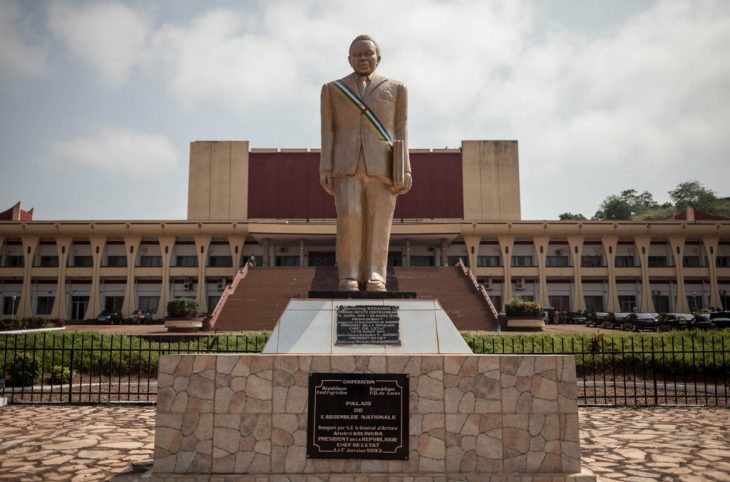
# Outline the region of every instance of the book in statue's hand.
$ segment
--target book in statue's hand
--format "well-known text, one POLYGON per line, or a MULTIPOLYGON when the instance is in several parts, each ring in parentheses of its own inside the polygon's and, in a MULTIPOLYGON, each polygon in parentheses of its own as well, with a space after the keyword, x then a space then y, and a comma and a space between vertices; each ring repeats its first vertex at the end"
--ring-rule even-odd
POLYGON ((405 148, 403 140, 395 140, 393 144, 393 172, 392 174, 393 186, 396 191, 399 189, 404 187, 405 183, 405 148))

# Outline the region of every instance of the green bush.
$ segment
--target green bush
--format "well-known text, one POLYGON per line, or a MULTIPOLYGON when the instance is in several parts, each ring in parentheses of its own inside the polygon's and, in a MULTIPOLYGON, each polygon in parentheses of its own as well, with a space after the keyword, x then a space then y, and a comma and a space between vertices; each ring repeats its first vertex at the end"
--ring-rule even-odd
POLYGON ((38 360, 31 354, 20 352, 22 353, 16 353, 7 366, 5 371, 8 383, 12 386, 27 386, 32 385, 34 381, 40 374, 41 369, 38 360))
POLYGON ((538 303, 531 301, 527 301, 517 298, 513 298, 505 305, 505 312, 506 316, 541 316, 541 309, 538 303))
POLYGON ((51 371, 51 374, 49 378, 49 383, 54 384, 67 384, 71 381, 72 375, 71 370, 67 367, 58 366, 54 366, 51 371))
POLYGON ((195 314, 197 309, 197 305, 196 301, 190 298, 178 298, 168 302, 167 307, 168 316, 173 317, 186 317, 191 316, 195 314))
POLYGON ((28 329, 51 328, 64 326, 63 320, 55 319, 48 319, 37 317, 33 317, 29 318, 5 319, 0 320, 0 331, 4 331, 28 329))

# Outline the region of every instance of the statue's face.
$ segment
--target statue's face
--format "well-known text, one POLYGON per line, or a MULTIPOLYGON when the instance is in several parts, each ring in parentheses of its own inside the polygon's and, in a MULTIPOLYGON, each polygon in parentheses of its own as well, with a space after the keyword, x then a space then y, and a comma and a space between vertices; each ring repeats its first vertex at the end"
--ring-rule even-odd
POLYGON ((348 59, 355 73, 366 76, 372 74, 375 70, 380 61, 375 45, 372 41, 366 40, 360 40, 352 46, 348 59))

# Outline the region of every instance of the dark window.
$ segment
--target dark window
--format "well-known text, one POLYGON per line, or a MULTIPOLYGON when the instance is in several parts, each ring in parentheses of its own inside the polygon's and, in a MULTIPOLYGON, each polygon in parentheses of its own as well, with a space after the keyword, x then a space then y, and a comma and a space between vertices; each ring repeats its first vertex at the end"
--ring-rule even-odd
POLYGON ((569 267, 569 258, 566 256, 546 256, 546 265, 549 267, 569 267))
POLYGON ((19 256, 9 255, 5 257, 5 261, 4 266, 9 267, 23 267, 24 265, 24 256, 19 256))
POLYGON ((636 306, 636 296, 618 296, 619 304, 622 312, 632 312, 636 306))
POLYGON ((221 297, 216 295, 210 295, 212 296, 208 296, 207 300, 208 304, 208 313, 213 313, 213 312, 221 297))
MULTIPOLYGON (((616 256, 615 261, 615 267, 633 267, 635 266, 634 257, 630 255, 628 256, 616 256)), ((627 310, 622 310, 625 311, 627 310)))
POLYGON ((176 261, 175 265, 179 267, 198 267, 198 260, 197 256, 176 256, 176 261))
POLYGON ((139 267, 162 267, 162 256, 140 256, 139 261, 139 267))
POLYGON ((511 267, 530 267, 534 266, 533 263, 533 256, 512 256, 511 261, 511 267))
POLYGON ((488 255, 490 256, 478 256, 477 261, 477 267, 497 267, 501 266, 501 256, 488 255))
POLYGON ((17 311, 20 301, 20 296, 5 296, 3 299, 2 315, 16 315, 17 311))
POLYGON ((702 266, 701 259, 699 256, 684 256, 683 259, 683 266, 686 267, 700 267, 702 266))
POLYGON ((691 312, 695 312, 700 310, 704 308, 703 295, 687 295, 687 301, 691 312))
POLYGON ((40 256, 39 262, 39 266, 42 267, 58 267, 59 263, 59 259, 58 256, 40 256))
POLYGON ((435 260, 433 256, 412 255, 410 258, 410 266, 435 266, 435 260))
POLYGON ((459 263, 457 262, 462 259, 463 264, 468 267, 468 257, 466 256, 448 256, 448 265, 450 266, 454 266, 459 263))
POLYGON ((232 256, 209 256, 208 265, 210 267, 233 267, 232 260, 232 256))
POLYGON ((36 315, 50 315, 52 311, 55 297, 53 296, 38 296, 36 302, 36 315))
POLYGON ((71 266, 76 267, 93 267, 93 256, 82 256, 78 255, 73 257, 73 261, 71 266))
POLYGON ((122 309, 124 298, 123 296, 105 296, 104 309, 108 311, 118 312, 122 309))
POLYGON ((730 256, 717 256, 716 261, 716 266, 719 267, 730 267, 730 256))
POLYGON ((299 256, 276 256, 276 266, 286 266, 290 267, 299 266, 300 259, 299 256))
POLYGON ((153 314, 157 312, 160 298, 159 296, 138 296, 138 309, 148 312, 153 313, 153 314))
POLYGON ((589 295, 584 297, 587 311, 596 312, 604 312, 604 303, 603 296, 589 295))
POLYGON ((668 260, 666 256, 649 256, 648 259, 648 266, 651 267, 664 267, 668 266, 668 260))
POLYGON ((581 256, 581 263, 582 267, 602 267, 602 256, 581 256))
POLYGON ((122 255, 123 256, 107 256, 106 265, 108 267, 127 267, 127 257, 122 255))

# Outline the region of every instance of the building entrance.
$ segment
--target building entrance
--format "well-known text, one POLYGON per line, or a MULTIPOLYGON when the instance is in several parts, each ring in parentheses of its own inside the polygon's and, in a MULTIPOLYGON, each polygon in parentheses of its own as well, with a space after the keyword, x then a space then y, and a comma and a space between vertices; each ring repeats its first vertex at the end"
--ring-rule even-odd
POLYGON ((71 308, 70 319, 75 320, 83 320, 88 306, 89 296, 72 296, 71 303, 71 308))

